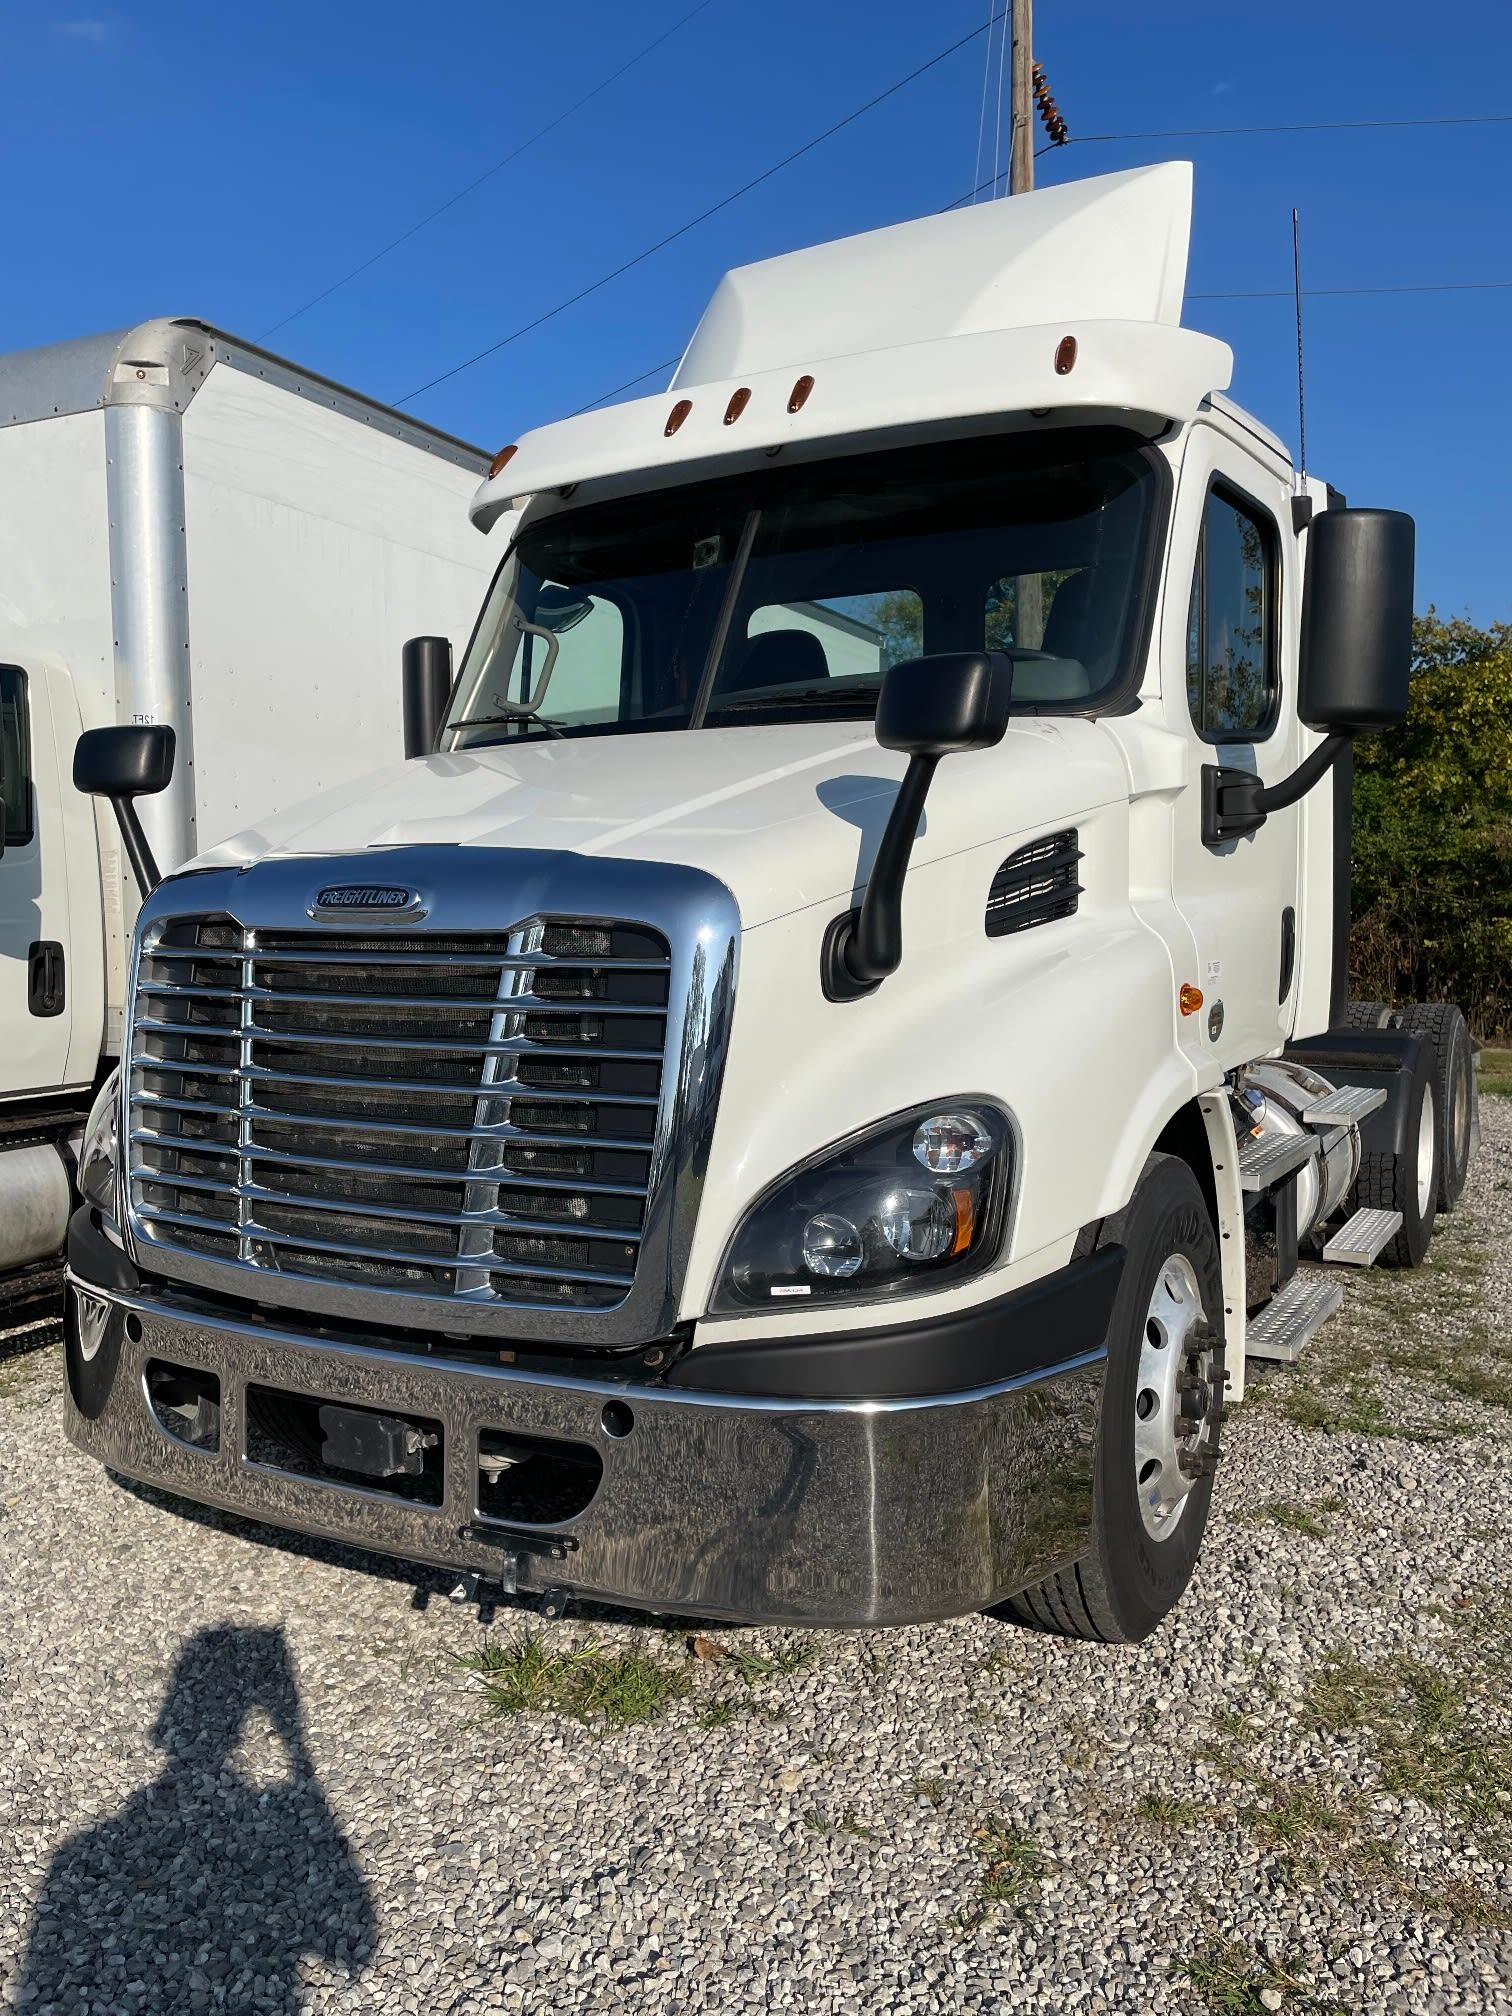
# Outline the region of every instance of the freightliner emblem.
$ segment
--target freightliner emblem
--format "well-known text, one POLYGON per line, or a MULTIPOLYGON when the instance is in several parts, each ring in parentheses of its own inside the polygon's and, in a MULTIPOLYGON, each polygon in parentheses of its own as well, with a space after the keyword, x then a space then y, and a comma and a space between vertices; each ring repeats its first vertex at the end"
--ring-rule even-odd
POLYGON ((308 909, 312 916, 339 913, 381 917, 387 919, 422 915, 427 907, 416 891, 400 885, 332 884, 319 890, 308 909))

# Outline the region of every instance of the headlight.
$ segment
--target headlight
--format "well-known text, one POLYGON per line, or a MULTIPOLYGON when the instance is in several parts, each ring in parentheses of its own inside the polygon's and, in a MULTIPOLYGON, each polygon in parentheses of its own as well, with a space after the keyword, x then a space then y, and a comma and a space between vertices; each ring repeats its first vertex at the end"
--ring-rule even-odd
POLYGON ((941 1285, 986 1265, 999 1248, 1011 1175, 1012 1135, 1005 1113, 970 1101, 897 1116, 790 1173, 763 1196, 745 1217, 727 1253, 713 1303, 714 1311, 728 1313, 809 1301, 874 1299, 941 1285))
POLYGON ((79 1187, 85 1198, 113 1224, 119 1215, 117 1192, 118 1150, 118 1117, 120 1082, 118 1069, 111 1072, 96 1096, 85 1127, 79 1157, 79 1187))

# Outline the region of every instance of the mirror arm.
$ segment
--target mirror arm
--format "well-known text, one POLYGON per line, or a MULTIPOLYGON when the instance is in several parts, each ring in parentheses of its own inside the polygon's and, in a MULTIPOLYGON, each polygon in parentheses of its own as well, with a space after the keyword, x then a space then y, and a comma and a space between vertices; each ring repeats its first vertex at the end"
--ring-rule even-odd
POLYGON ((877 849, 861 906, 834 919, 825 935, 820 976, 828 1000, 853 999, 870 992, 899 967, 902 955, 901 904, 904 882, 927 795, 939 758, 936 754, 912 754, 877 849))
POLYGON ((142 898, 146 899, 162 878, 137 812, 134 800, 129 795, 109 798, 116 817, 123 844, 142 898))
POLYGON ((1214 847, 1258 829, 1270 813, 1294 805, 1327 773, 1353 740, 1349 732, 1332 731, 1289 777, 1267 787, 1253 773, 1230 766, 1207 764, 1202 769, 1202 839, 1205 846, 1214 847))

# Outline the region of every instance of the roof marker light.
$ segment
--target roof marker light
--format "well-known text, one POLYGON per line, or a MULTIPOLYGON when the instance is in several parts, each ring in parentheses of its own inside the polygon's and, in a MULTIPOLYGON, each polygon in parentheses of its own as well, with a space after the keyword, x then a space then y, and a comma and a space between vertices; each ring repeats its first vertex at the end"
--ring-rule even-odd
POLYGON ((788 414, 795 414, 803 407, 814 388, 815 381, 812 375, 804 374, 797 379, 790 394, 787 406, 788 414))
POLYGON ((517 444, 509 444, 499 450, 490 464, 489 475, 490 480, 497 477, 517 452, 517 444))
POLYGON ((1078 349, 1077 338, 1068 334, 1062 338, 1056 348, 1054 366, 1057 375, 1068 375, 1074 367, 1077 359, 1078 349))
POLYGON ((669 437, 675 434, 692 411, 692 402, 688 399, 682 399, 675 404, 667 419, 664 430, 664 436, 669 437))
POLYGON ((751 397, 750 387, 740 387, 731 396, 724 414, 724 424, 728 426, 734 423, 741 416, 751 397))

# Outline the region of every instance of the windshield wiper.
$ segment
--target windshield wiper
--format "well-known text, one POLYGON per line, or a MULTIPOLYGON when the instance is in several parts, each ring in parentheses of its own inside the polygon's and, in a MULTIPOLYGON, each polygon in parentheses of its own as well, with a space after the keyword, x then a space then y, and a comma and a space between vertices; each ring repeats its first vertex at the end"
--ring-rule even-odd
POLYGON ((533 707, 524 704, 502 703, 497 712, 485 716, 468 718, 455 724, 454 733, 485 725, 508 725, 520 722, 528 722, 542 726, 551 734, 558 737, 562 736, 567 723, 538 714, 533 707))
POLYGON ((826 685, 763 694, 737 695, 723 699, 716 694, 710 701, 709 714, 718 714, 736 711, 754 711, 772 709, 813 702, 841 703, 860 702, 874 708, 880 688, 876 685, 837 687, 826 685))

